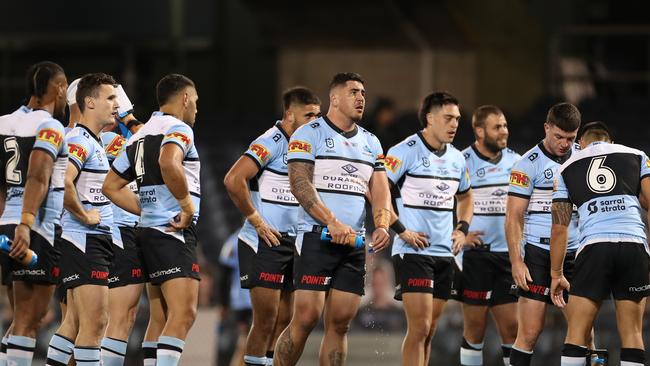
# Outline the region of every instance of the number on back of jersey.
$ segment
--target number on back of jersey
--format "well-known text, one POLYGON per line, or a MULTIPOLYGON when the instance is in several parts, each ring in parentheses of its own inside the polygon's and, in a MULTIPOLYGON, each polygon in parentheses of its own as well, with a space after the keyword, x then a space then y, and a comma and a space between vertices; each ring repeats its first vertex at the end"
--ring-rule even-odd
POLYGON ((604 165, 607 156, 597 156, 592 158, 587 173, 587 183, 590 190, 596 193, 603 194, 612 191, 616 184, 617 179, 616 175, 612 169, 604 165))

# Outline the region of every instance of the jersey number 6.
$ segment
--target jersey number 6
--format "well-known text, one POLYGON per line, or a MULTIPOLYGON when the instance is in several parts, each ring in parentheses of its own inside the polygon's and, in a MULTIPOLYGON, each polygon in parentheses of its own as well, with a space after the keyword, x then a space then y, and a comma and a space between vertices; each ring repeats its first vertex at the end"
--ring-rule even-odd
POLYGON ((596 193, 607 193, 613 190, 616 184, 617 179, 614 171, 610 168, 604 165, 607 156, 598 156, 591 159, 587 174, 587 183, 590 190, 596 193))

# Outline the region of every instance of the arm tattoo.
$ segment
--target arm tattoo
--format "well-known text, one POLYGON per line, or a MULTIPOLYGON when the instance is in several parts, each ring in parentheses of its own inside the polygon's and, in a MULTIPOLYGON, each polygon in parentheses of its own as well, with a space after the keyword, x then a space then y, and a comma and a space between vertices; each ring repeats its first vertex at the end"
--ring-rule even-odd
POLYGON ((570 202, 554 202, 551 209, 552 213, 552 224, 556 224, 561 225, 568 226, 570 222, 572 214, 573 206, 570 202))
POLYGON ((319 202, 319 197, 316 191, 313 183, 314 165, 310 163, 297 162, 293 162, 288 164, 289 175, 291 191, 303 208, 309 213, 313 206, 319 202))

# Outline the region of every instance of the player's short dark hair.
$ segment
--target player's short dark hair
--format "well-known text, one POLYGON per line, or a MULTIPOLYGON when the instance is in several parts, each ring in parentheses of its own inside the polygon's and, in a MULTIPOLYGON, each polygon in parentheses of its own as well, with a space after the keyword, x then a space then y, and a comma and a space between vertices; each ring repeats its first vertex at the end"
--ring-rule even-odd
POLYGON ((495 115, 499 116, 503 115, 502 110, 498 107, 494 105, 482 105, 475 110, 472 116, 472 128, 484 128, 486 119, 491 115, 495 115))
POLYGON ((581 123, 581 114, 577 107, 570 103, 563 102, 555 105, 550 108, 547 115, 546 122, 557 127, 566 132, 572 132, 578 129, 581 123))
POLYGON ((365 82, 359 74, 351 72, 346 72, 342 73, 338 73, 334 75, 331 81, 329 87, 329 91, 336 87, 341 85, 345 85, 349 81, 356 81, 362 83, 360 84, 365 84, 365 82))
POLYGON ((180 74, 168 74, 161 79, 157 84, 156 90, 158 105, 162 106, 169 102, 170 98, 187 87, 191 87, 195 88, 195 84, 192 80, 185 76, 180 74))
POLYGON ((90 73, 83 76, 78 83, 75 99, 80 111, 83 113, 85 109, 85 98, 89 96, 92 97, 97 97, 99 94, 99 88, 103 85, 111 85, 116 86, 117 84, 113 77, 104 73, 90 73))
POLYGON ((612 141, 612 136, 611 131, 605 123, 601 121, 594 121, 586 124, 582 127, 581 134, 581 139, 589 138, 595 141, 612 141))
POLYGON ((284 111, 288 110, 292 104, 307 105, 313 104, 320 105, 321 103, 320 99, 310 89, 303 87, 294 87, 285 91, 282 96, 283 107, 284 111))
POLYGON ((431 112, 433 108, 438 108, 448 104, 459 105, 458 99, 446 91, 440 92, 434 92, 426 96, 422 101, 420 108, 418 112, 418 118, 421 125, 424 129, 427 125, 427 114, 431 112))
POLYGON ((29 67, 26 74, 26 91, 28 96, 33 96, 39 98, 44 96, 47 92, 49 81, 55 76, 60 73, 64 73, 63 67, 51 61, 41 61, 29 67))

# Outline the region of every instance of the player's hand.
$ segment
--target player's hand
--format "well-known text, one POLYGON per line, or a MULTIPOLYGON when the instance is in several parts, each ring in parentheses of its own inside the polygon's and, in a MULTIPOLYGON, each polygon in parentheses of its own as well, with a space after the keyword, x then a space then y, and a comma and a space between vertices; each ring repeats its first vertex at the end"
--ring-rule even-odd
POLYGON ((26 225, 20 224, 16 226, 14 236, 9 254, 12 259, 20 259, 25 256, 30 245, 30 228, 26 225))
POLYGON ((483 231, 470 231, 466 237, 466 240, 464 246, 469 247, 477 247, 482 245, 483 243, 481 236, 485 234, 484 233, 483 231))
POLYGON ((570 285, 567 279, 562 275, 561 277, 552 279, 551 282, 550 292, 553 303, 560 308, 565 308, 566 304, 563 294, 563 290, 570 291, 570 285))
POLYGON ((93 208, 94 209, 87 210, 85 214, 84 221, 83 219, 85 225, 90 226, 96 225, 100 223, 101 216, 99 210, 93 208))
POLYGON ((169 222, 170 227, 165 230, 167 232, 172 232, 181 231, 191 225, 193 219, 193 215, 186 211, 182 211, 169 222))
POLYGON ((526 264, 520 259, 512 264, 512 277, 516 285, 520 288, 525 291, 529 291, 528 282, 532 283, 532 278, 526 264))
POLYGON ((267 223, 262 221, 262 223, 255 227, 259 237, 263 239, 266 244, 270 247, 275 247, 280 245, 279 239, 281 235, 278 231, 269 226, 267 223))
POLYGON ((467 241, 466 236, 462 231, 458 230, 454 230, 452 233, 452 251, 453 255, 457 255, 462 249, 466 241, 467 241))
POLYGON ((400 238, 417 250, 424 249, 429 246, 428 240, 428 235, 424 233, 420 232, 415 232, 408 229, 398 235, 400 238))
POLYGON ((332 238, 332 243, 341 244, 348 244, 348 236, 352 234, 357 234, 350 226, 345 224, 341 222, 337 219, 334 219, 327 227, 329 234, 332 238))
POLYGON ((390 238, 388 231, 385 228, 381 227, 376 229, 375 229, 372 235, 372 248, 374 252, 378 252, 385 248, 389 244, 390 238))

